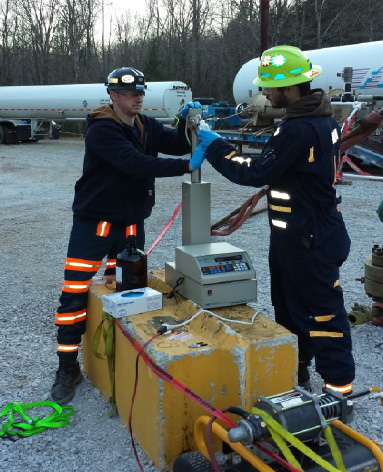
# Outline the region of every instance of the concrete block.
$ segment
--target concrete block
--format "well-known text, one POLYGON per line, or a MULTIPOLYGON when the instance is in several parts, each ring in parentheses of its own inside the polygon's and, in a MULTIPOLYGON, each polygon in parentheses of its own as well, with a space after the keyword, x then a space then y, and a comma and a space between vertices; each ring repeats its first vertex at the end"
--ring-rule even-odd
MULTIPOLYGON (((297 341, 295 336, 262 314, 258 314, 252 326, 221 321, 203 312, 184 328, 194 337, 185 342, 165 336, 161 336, 148 345, 147 352, 155 363, 198 395, 218 409, 235 406, 250 410, 255 400, 261 395, 267 396, 289 390, 296 385, 297 352, 297 341), (201 342, 207 346, 192 348, 188 346, 201 342)), ((133 429, 135 437, 140 446, 160 470, 171 470, 174 459, 182 452, 196 449, 193 437, 193 427, 195 419, 206 412, 167 382, 157 377, 141 358, 139 362, 139 381, 133 413, 133 429)), ((162 310, 135 315, 119 320, 126 335, 116 326, 115 331, 115 387, 117 408, 122 422, 127 425, 134 381, 134 366, 137 353, 128 338, 132 338, 142 345, 156 333, 159 319, 171 324, 188 319, 199 310, 198 306, 177 296, 178 302, 164 296, 162 310)), ((111 394, 106 362, 98 360, 90 351, 94 332, 101 318, 102 310, 101 296, 110 291, 101 285, 92 285, 89 294, 88 329, 84 341, 84 370, 105 398, 109 399, 111 394)), ((250 322, 254 311, 250 306, 240 305, 227 308, 215 308, 214 313, 226 318, 250 322)), ((163 293, 168 293, 172 290, 157 276, 149 278, 149 286, 163 293)))

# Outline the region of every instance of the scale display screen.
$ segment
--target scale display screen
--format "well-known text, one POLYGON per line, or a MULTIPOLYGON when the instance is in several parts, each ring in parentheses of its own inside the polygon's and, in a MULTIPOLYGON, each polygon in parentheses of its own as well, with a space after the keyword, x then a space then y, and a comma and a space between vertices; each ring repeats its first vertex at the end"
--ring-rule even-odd
POLYGON ((241 249, 227 243, 207 243, 209 244, 191 245, 187 245, 176 248, 176 254, 175 269, 180 273, 193 280, 201 285, 206 285, 249 280, 255 278, 255 272, 252 263, 248 254, 241 249))
POLYGON ((208 275, 221 274, 231 272, 235 272, 246 271, 250 270, 250 266, 244 259, 242 254, 238 254, 236 255, 224 256, 212 257, 200 259, 197 261, 200 263, 201 271, 202 275, 208 275))

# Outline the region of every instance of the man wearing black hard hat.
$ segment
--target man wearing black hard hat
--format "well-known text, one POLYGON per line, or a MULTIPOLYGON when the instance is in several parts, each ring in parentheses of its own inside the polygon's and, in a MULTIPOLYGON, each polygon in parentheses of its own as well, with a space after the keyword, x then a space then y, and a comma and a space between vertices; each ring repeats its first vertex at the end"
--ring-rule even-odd
POLYGON ((199 168, 202 156, 194 155, 191 160, 164 158, 157 157, 158 153, 180 156, 190 153, 190 145, 185 134, 185 121, 189 108, 202 107, 198 102, 191 102, 182 107, 180 123, 177 129, 167 128, 155 119, 140 114, 146 87, 144 74, 131 66, 114 70, 109 74, 106 84, 112 103, 93 110, 87 118, 88 129, 85 140, 85 153, 82 177, 76 183, 73 207, 74 219, 69 243, 60 305, 55 315, 55 322, 58 327, 57 346, 59 366, 52 389, 52 398, 56 403, 65 404, 73 398, 76 385, 82 381, 82 375, 77 359, 79 346, 86 327, 87 303, 89 286, 92 278, 98 271, 105 256, 107 256, 105 274, 115 273, 116 256, 125 246, 128 228, 135 223, 137 230, 137 247, 143 250, 145 241, 144 220, 149 217, 155 202, 155 177, 179 176, 199 168))

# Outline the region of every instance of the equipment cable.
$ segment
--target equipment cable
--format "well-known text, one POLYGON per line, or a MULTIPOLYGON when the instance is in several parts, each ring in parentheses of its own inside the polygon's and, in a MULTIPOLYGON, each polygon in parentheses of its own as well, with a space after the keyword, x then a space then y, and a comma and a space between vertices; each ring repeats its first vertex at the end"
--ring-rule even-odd
MULTIPOLYGON (((188 388, 155 363, 145 351, 148 344, 158 337, 164 334, 170 334, 167 330, 165 333, 165 324, 142 346, 124 329, 120 322, 116 318, 115 323, 121 332, 138 352, 135 367, 136 375, 132 400, 129 417, 129 428, 131 436, 132 444, 137 462, 140 468, 141 472, 144 472, 139 459, 133 436, 132 427, 132 419, 133 405, 138 383, 138 361, 141 356, 144 361, 158 377, 168 382, 208 412, 216 419, 220 420, 230 428, 235 427, 235 424, 224 412, 213 407, 210 403, 203 399, 194 392, 188 388)), ((259 449, 287 468, 291 472, 299 472, 299 470, 289 464, 281 457, 257 443, 255 444, 259 449)), ((175 332, 172 329, 171 333, 175 332)))
POLYGON ((133 408, 136 395, 138 382, 138 362, 140 357, 144 351, 147 345, 151 343, 151 342, 162 334, 164 334, 160 332, 158 332, 148 340, 141 348, 138 352, 136 357, 135 364, 135 378, 129 415, 128 425, 131 438, 131 442, 134 453, 136 460, 141 472, 145 472, 139 458, 138 453, 134 439, 133 434, 132 426, 133 408))
POLYGON ((230 319, 222 317, 213 312, 204 309, 200 309, 200 310, 187 320, 181 323, 175 325, 167 324, 169 323, 164 323, 161 325, 167 328, 167 330, 173 330, 179 328, 188 324, 192 321, 198 316, 203 313, 205 313, 209 315, 219 319, 219 320, 231 323, 234 323, 246 325, 253 325, 255 319, 259 313, 258 311, 255 312, 250 322, 233 319, 230 319))

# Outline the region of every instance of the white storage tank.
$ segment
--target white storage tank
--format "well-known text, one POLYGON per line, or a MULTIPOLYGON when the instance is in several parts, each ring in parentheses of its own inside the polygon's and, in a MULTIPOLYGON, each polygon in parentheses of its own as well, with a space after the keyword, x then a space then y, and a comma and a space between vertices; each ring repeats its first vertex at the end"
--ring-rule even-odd
MULTIPOLYGON (((76 84, 73 85, 12 86, 6 87, 0 87, 0 118, 19 119, 26 119, 73 120, 85 119, 86 115, 93 109, 111 103, 104 84, 76 84)), ((172 121, 174 117, 180 110, 185 103, 192 100, 192 93, 190 89, 185 83, 177 81, 167 82, 147 82, 147 89, 142 112, 147 115, 165 121, 172 121)))
MULTIPOLYGON (((344 83, 341 76, 336 75, 343 72, 344 67, 353 67, 353 72, 351 88, 353 93, 364 95, 383 95, 383 41, 364 43, 305 51, 312 63, 320 65, 323 70, 322 74, 313 81, 312 88, 323 88, 326 92, 332 89, 340 89, 344 90, 344 83)), ((233 85, 233 94, 237 104, 249 101, 250 97, 259 91, 257 86, 253 85, 253 81, 257 74, 259 58, 251 60, 242 66, 235 78, 233 85)))

